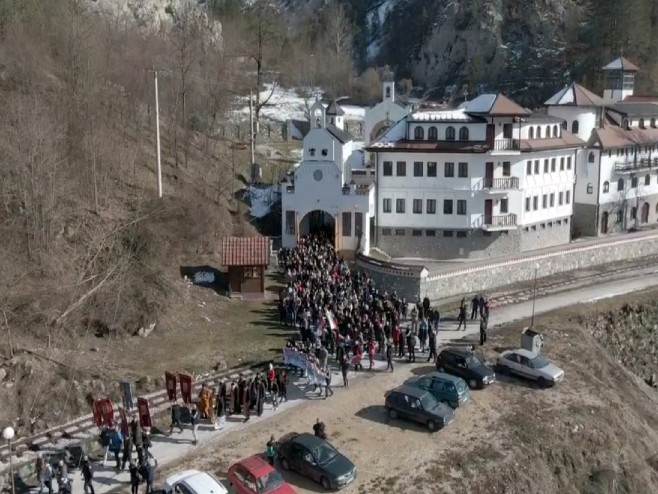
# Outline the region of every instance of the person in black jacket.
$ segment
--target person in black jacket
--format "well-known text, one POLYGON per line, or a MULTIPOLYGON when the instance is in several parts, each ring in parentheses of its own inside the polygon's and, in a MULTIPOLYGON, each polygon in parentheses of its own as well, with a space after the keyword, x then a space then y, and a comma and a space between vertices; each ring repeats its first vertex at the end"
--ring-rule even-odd
POLYGON ((82 460, 81 465, 81 469, 84 483, 83 487, 85 494, 95 494, 93 483, 93 470, 91 464, 87 455, 85 455, 82 460))
POLYGON ((190 414, 190 422, 192 431, 193 439, 193 444, 196 445, 198 441, 197 432, 200 419, 199 412, 195 404, 193 404, 190 414))
POLYGON ((386 351, 387 366, 387 370, 394 371, 393 360, 392 362, 393 352, 393 348, 392 343, 389 339, 387 342, 386 351))
POLYGON ((137 494, 140 482, 140 478, 139 469, 134 461, 131 459, 129 466, 130 479, 131 489, 131 494, 137 494))
POLYGON ((313 427, 314 435, 324 440, 326 440, 327 436, 326 434, 325 423, 321 422, 319 418, 317 418, 315 423, 313 427))
POLYGON ((173 432, 174 427, 178 427, 179 432, 183 433, 183 428, 181 422, 181 413, 180 406, 177 402, 173 402, 171 406, 171 424, 169 434, 170 436, 173 432))

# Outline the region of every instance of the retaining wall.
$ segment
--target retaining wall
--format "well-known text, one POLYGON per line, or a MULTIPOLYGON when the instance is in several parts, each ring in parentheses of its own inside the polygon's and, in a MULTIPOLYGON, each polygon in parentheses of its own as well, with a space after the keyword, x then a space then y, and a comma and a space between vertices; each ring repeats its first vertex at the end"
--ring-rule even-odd
POLYGON ((485 291, 512 284, 533 279, 535 275, 535 267, 539 277, 544 277, 584 268, 602 265, 615 262, 658 255, 658 231, 622 235, 612 238, 581 242, 547 252, 538 252, 511 258, 477 262, 462 267, 431 272, 419 266, 411 266, 389 262, 384 263, 362 255, 357 260, 357 266, 369 274, 381 289, 396 290, 400 296, 410 299, 427 296, 432 300, 485 291))

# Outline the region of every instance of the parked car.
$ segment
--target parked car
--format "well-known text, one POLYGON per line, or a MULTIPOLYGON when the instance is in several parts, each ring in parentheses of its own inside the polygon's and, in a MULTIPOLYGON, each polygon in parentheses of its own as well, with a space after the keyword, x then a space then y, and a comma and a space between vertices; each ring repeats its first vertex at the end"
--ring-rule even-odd
POLYGON ((228 494, 228 491, 224 485, 210 473, 193 470, 188 470, 172 475, 166 478, 163 491, 167 494, 228 494))
POLYGON ((551 363, 541 354, 536 354, 524 349, 517 349, 513 350, 507 350, 500 354, 497 360, 497 365, 500 371, 536 381, 542 387, 552 386, 564 379, 564 371, 555 365, 551 363))
POLYGON ((292 470, 319 483, 325 490, 336 489, 341 489, 354 481, 357 475, 357 469, 353 463, 328 442, 312 434, 306 433, 297 433, 293 432, 282 437, 278 444, 277 453, 281 466, 284 470, 292 470))
POLYGON ((240 460, 231 466, 228 471, 227 477, 229 484, 233 489, 236 494, 295 494, 295 490, 286 482, 278 471, 272 467, 263 455, 256 455, 240 460))
POLYGON ((426 375, 414 377, 406 381, 407 385, 427 391, 438 401, 446 404, 454 408, 465 405, 470 399, 470 391, 465 381, 458 377, 446 373, 438 372, 433 372, 426 375))
POLYGON ((406 385, 402 385, 390 391, 385 394, 385 406, 390 418, 394 420, 401 418, 425 425, 431 432, 448 425, 454 420, 455 414, 454 410, 448 406, 437 401, 430 393, 419 388, 406 385))
POLYGON ((449 347, 442 350, 437 356, 436 365, 438 372, 444 372, 455 375, 465 380, 471 389, 481 389, 495 382, 495 371, 489 367, 471 351, 467 349, 459 347, 449 347))

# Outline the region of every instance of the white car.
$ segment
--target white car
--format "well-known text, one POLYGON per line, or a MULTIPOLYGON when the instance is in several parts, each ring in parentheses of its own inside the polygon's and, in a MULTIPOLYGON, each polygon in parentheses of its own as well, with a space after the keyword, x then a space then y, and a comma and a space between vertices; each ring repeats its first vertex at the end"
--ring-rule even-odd
POLYGON ((536 354, 524 349, 506 350, 498 356, 497 363, 498 371, 504 373, 513 374, 528 379, 534 380, 541 386, 552 386, 564 379, 564 371, 555 365, 551 363, 541 354, 536 354))
POLYGON ((164 491, 167 494, 228 494, 228 491, 222 483, 211 474, 195 470, 188 470, 170 476, 165 480, 164 491))

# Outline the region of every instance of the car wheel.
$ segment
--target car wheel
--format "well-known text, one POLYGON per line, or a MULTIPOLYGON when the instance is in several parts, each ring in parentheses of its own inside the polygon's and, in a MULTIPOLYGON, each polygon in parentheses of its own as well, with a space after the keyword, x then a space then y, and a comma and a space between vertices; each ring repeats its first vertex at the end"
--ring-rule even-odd
POLYGON ((468 384, 471 389, 475 389, 479 387, 477 380, 474 379, 470 379, 468 384))
POLYGON ((439 366, 437 369, 438 372, 445 373, 445 368, 443 366, 439 366))
POLYGON ((323 489, 325 490, 329 490, 331 489, 331 485, 329 481, 326 477, 321 477, 320 479, 320 483, 323 489))
POLYGON ((426 425, 427 425, 428 430, 432 432, 436 431, 437 427, 435 422, 433 420, 429 420, 426 425))
POLYGON ((284 457, 283 456, 280 460, 280 463, 283 470, 286 471, 290 470, 290 466, 287 459, 284 457))
POLYGON ((388 412, 390 418, 394 420, 395 420, 398 418, 398 414, 396 410, 391 408, 388 412))
POLYGON ((548 387, 548 383, 546 379, 542 377, 538 377, 537 381, 537 385, 538 383, 539 387, 544 388, 548 387))

